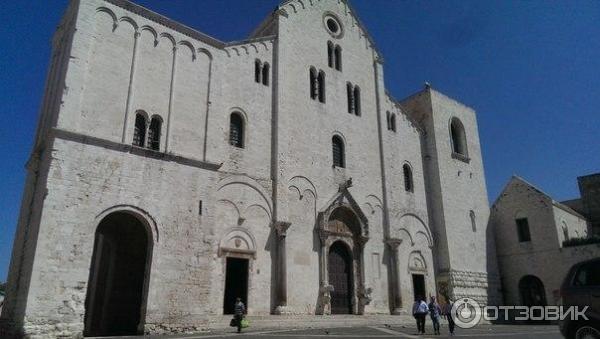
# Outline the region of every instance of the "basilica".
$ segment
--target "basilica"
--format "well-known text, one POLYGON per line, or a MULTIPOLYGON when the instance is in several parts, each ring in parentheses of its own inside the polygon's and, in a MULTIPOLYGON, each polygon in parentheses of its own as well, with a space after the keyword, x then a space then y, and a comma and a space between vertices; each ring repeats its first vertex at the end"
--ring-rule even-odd
POLYGON ((415 297, 470 297, 484 304, 499 303, 500 287, 493 234, 488 227, 489 207, 475 110, 433 89, 429 84, 405 99, 394 98, 385 88, 383 56, 347 0, 285 0, 243 41, 223 42, 126 0, 72 0, 55 34, 49 73, 32 153, 27 164, 27 176, 8 279, 8 290, 0 321, 2 328, 26 335, 55 333, 91 336, 160 333, 197 328, 213 317, 231 313, 236 298, 242 298, 250 315, 309 314, 401 314, 409 311, 415 297))

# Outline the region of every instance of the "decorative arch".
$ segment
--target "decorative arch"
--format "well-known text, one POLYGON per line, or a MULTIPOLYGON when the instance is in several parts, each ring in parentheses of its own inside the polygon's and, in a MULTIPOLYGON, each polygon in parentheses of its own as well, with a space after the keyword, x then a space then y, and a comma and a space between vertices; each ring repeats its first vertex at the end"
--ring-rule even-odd
POLYGON ((212 53, 211 52, 205 48, 198 48, 197 51, 199 53, 205 54, 209 59, 211 62, 213 58, 212 53))
POLYGON ((409 254, 408 267, 408 271, 411 272, 422 272, 426 275, 428 270, 427 263, 427 262, 421 252, 422 251, 414 251, 409 254))
POLYGON ((139 27, 135 20, 127 16, 122 16, 124 17, 119 18, 119 22, 126 22, 132 25, 132 26, 137 33, 139 27))
POLYGON ((115 13, 111 10, 105 7, 100 7, 96 9, 96 13, 105 13, 109 15, 112 18, 113 22, 113 31, 116 30, 116 29, 118 25, 118 19, 115 13))
POLYGON ((265 208, 267 211, 270 219, 272 215, 272 205, 270 197, 264 189, 258 182, 251 178, 243 175, 233 175, 219 181, 218 186, 217 192, 221 191, 225 188, 232 185, 239 185, 246 186, 250 188, 255 191, 260 197, 263 202, 266 206, 265 208))
POLYGON ((196 59, 196 51, 194 47, 189 41, 184 40, 177 42, 177 45, 181 46, 185 46, 189 48, 192 54, 192 61, 195 61, 196 59))
POLYGON ((411 246, 414 246, 416 242, 416 238, 417 234, 422 233, 426 240, 429 247, 433 247, 432 235, 429 229, 426 224, 418 215, 411 213, 407 213, 400 216, 400 212, 396 216, 397 223, 394 228, 396 232, 400 233, 405 232, 409 234, 411 243, 411 246))
POLYGON ((241 227, 232 227, 224 234, 219 243, 218 256, 251 256, 252 258, 256 258, 256 239, 250 231, 241 227))
POLYGON ((155 29, 150 26, 146 25, 145 25, 140 28, 140 32, 144 32, 145 31, 149 32, 154 38, 154 46, 156 47, 158 44, 158 34, 155 29))
POLYGON ((288 182, 288 189, 295 189, 298 193, 301 200, 305 192, 310 192, 314 197, 316 203, 317 195, 317 191, 315 186, 310 179, 305 176, 297 175, 291 178, 288 182))
POLYGON ((176 47, 177 43, 175 39, 171 34, 165 32, 161 32, 163 33, 160 33, 159 37, 165 38, 171 42, 172 43, 172 47, 176 47))

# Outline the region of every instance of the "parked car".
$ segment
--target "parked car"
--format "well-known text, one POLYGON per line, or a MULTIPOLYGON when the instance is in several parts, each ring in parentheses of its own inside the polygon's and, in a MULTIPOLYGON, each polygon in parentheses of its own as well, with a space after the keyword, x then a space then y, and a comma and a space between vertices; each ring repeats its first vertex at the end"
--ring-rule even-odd
POLYGON ((559 304, 566 308, 573 306, 583 309, 586 305, 588 308, 584 315, 590 320, 574 319, 576 320, 568 319, 560 320, 559 325, 561 333, 568 339, 600 339, 600 258, 597 258, 576 264, 571 268, 564 280, 560 290, 560 299, 559 304))

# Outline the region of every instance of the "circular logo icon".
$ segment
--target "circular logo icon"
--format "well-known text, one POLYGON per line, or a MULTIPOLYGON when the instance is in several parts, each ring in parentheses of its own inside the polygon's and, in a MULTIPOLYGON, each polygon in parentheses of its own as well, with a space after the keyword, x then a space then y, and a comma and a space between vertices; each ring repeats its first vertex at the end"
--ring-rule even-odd
POLYGON ((482 311, 480 305, 474 300, 470 298, 461 298, 456 301, 453 306, 451 310, 451 315, 455 323, 458 327, 466 329, 471 328, 477 325, 480 321, 482 317, 482 311))

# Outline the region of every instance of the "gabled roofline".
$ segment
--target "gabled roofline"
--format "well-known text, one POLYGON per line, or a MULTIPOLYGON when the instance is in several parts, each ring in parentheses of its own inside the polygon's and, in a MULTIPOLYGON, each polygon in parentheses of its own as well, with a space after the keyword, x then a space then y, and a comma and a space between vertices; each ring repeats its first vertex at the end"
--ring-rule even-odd
POLYGON ((587 221, 587 218, 571 208, 555 200, 548 194, 543 191, 523 178, 515 174, 513 174, 511 178, 494 202, 491 207, 495 206, 503 196, 506 191, 513 181, 518 181, 530 187, 535 190, 541 195, 549 199, 552 203, 552 205, 587 221))
MULTIPOLYGON (((361 21, 357 13, 354 9, 349 0, 338 0, 341 2, 345 3, 348 9, 348 12, 353 16, 356 21, 357 25, 364 33, 364 35, 370 44, 372 49, 374 50, 379 61, 379 62, 383 63, 383 58, 374 40, 365 25, 361 21)), ((285 5, 298 0, 284 0, 278 5, 277 9, 282 9, 285 5)))

